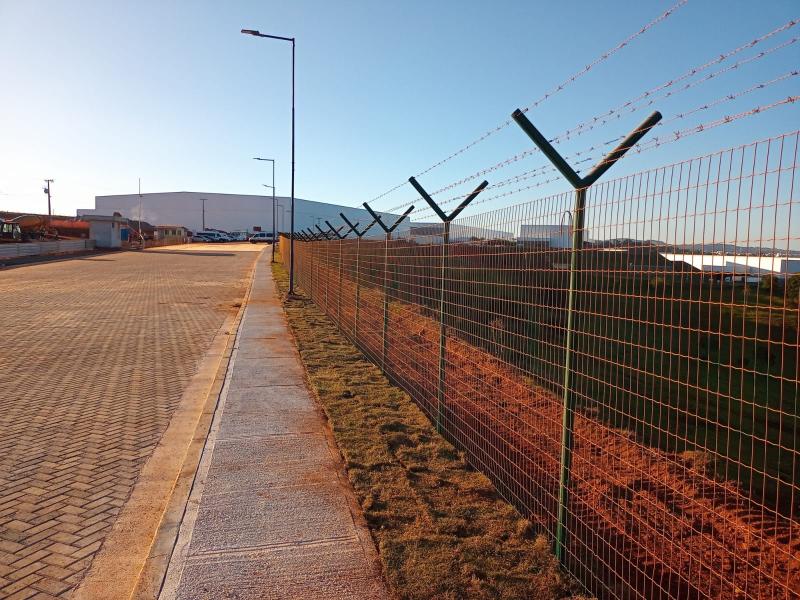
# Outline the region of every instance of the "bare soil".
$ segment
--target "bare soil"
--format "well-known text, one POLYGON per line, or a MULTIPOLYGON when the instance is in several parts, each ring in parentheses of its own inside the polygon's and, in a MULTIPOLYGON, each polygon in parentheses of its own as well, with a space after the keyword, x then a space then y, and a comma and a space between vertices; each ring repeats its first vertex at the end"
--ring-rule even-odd
MULTIPOLYGON (((669 453, 638 442, 631 431, 609 427, 588 409, 575 417, 575 440, 568 526, 569 569, 598 596, 624 598, 800 598, 800 523, 759 505, 752 493, 733 482, 718 480, 706 454, 698 452, 669 453)), ((538 531, 554 535, 557 506, 562 412, 560 397, 538 386, 523 372, 457 337, 456 332, 449 335, 446 348, 446 383, 444 407, 437 408, 439 325, 418 306, 393 301, 390 305, 387 354, 383 356, 383 294, 377 289, 361 285, 357 327, 355 316, 355 283, 344 278, 341 298, 338 294, 338 273, 317 270, 313 288, 314 297, 324 311, 339 322, 343 332, 378 366, 384 361, 389 378, 407 391, 433 422, 440 415, 445 436, 465 453, 467 461, 488 475, 501 494, 535 524, 538 531)))

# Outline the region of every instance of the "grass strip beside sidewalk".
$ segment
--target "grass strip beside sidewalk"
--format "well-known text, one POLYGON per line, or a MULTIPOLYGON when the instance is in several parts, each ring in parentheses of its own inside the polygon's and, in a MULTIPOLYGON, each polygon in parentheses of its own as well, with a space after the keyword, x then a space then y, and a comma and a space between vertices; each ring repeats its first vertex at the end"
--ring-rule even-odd
MULTIPOLYGON (((310 300, 290 300, 283 304, 312 387, 325 411, 383 563, 385 575, 396 594, 403 598, 549 599, 570 597, 578 588, 559 569, 545 538, 532 536, 530 524, 498 496, 490 481, 467 464, 462 454, 438 434, 425 416, 404 391, 390 384, 378 368, 368 361, 310 300)), ((272 269, 278 286, 284 294, 288 286, 286 270, 277 262, 272 269)))

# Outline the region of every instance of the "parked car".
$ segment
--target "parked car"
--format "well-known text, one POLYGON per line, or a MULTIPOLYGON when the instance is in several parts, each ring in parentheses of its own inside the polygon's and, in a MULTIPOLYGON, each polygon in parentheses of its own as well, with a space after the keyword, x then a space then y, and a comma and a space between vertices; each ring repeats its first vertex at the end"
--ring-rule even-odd
POLYGON ((241 242, 248 241, 249 237, 248 236, 248 232, 244 231, 236 231, 230 233, 229 236, 233 241, 241 242))
POLYGON ((228 237, 216 231, 202 231, 194 234, 192 238, 193 241, 201 241, 207 243, 217 243, 230 241, 228 237))
POLYGON ((263 232, 258 232, 249 238, 250 243, 266 243, 271 244, 273 241, 273 236, 271 232, 265 232, 261 231, 263 232))

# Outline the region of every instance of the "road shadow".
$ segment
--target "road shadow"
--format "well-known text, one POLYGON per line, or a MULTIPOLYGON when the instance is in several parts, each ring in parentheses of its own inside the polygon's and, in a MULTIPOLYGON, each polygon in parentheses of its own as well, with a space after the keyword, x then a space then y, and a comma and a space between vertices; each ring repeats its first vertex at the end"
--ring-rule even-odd
POLYGON ((0 271, 7 270, 42 263, 60 262, 67 261, 82 260, 105 261, 112 261, 112 258, 100 258, 101 256, 116 253, 116 250, 90 250, 92 251, 79 252, 63 255, 47 255, 24 257, 9 259, 0 259, 0 271))
POLYGON ((219 252, 197 251, 168 251, 155 248, 150 249, 153 253, 162 254, 180 255, 193 256, 212 256, 223 257, 236 256, 236 252, 219 252))

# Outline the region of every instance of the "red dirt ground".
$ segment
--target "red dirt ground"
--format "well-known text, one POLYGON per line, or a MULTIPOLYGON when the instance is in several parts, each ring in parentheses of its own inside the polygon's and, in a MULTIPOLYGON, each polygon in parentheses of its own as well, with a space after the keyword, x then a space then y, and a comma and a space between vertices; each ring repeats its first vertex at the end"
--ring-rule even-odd
MULTIPOLYGON (((732 482, 718 481, 705 467, 702 453, 671 454, 638 442, 630 432, 608 426, 587 410, 575 415, 572 484, 570 489, 568 559, 570 570, 598 596, 625 598, 800 598, 800 524, 763 507, 732 482)), ((447 341, 447 381, 443 417, 443 434, 466 452, 471 462, 492 479, 499 491, 534 523, 552 535, 555 531, 561 439, 561 400, 551 392, 534 385, 525 373, 459 338, 452 331, 447 341)), ((413 397, 434 421, 436 417, 439 330, 437 321, 424 316, 420 306, 391 302, 386 374, 413 397)), ((326 272, 315 263, 313 298, 377 365, 382 363, 383 295, 378 289, 361 286, 357 338, 355 332, 355 284, 344 278, 341 299, 338 294, 338 270, 326 272)))

